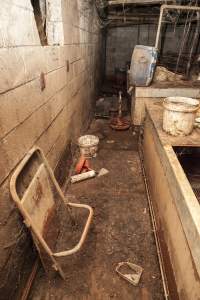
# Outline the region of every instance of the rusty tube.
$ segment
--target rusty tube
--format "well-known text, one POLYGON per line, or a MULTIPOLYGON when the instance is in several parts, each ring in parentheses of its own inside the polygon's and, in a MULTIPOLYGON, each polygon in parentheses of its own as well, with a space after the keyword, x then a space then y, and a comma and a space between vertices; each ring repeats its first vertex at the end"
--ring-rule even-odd
POLYGON ((172 5, 168 5, 164 4, 163 6, 162 4, 160 11, 160 15, 159 20, 157 33, 156 37, 155 48, 158 49, 158 47, 160 36, 161 29, 162 23, 162 21, 164 10, 168 9, 172 10, 171 9, 181 10, 192 11, 200 11, 200 7, 192 6, 188 6, 172 5))

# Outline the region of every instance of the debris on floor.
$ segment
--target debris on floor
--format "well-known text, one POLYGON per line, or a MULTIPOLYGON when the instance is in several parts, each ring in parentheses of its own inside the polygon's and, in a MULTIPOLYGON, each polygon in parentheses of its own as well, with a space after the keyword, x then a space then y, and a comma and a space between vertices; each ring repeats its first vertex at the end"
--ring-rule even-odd
MULTIPOLYGON (((114 95, 110 97, 106 96, 97 100, 96 105, 95 117, 98 118, 103 118, 108 119, 112 116, 111 115, 114 117, 117 114, 118 110, 118 99, 117 95, 114 95)), ((127 104, 127 99, 125 98, 123 98, 122 109, 123 114, 127 114, 127 109, 128 111, 127 104)))
POLYGON ((75 183, 81 181, 91 178, 92 178, 96 176, 96 172, 93 170, 91 170, 80 174, 71 176, 71 183, 75 183))
POLYGON ((153 82, 166 82, 183 81, 184 78, 183 75, 180 75, 170 71, 166 68, 161 66, 157 66, 155 72, 153 79, 153 82))
POLYGON ((110 108, 112 104, 113 98, 114 97, 108 97, 104 98, 99 98, 96 103, 96 110, 95 117, 98 118, 109 118, 110 112, 110 108))
POLYGON ((98 177, 103 176, 109 173, 109 171, 107 169, 103 168, 102 167, 98 173, 98 177))
POLYGON ((107 140, 106 143, 108 144, 112 144, 116 142, 113 140, 107 140))
POLYGON ((135 264, 128 262, 119 262, 115 270, 119 275, 120 276, 132 284, 132 285, 137 286, 139 283, 143 270, 143 268, 135 264), (125 269, 122 271, 123 267, 125 269), (128 272, 130 273, 127 273, 128 272))

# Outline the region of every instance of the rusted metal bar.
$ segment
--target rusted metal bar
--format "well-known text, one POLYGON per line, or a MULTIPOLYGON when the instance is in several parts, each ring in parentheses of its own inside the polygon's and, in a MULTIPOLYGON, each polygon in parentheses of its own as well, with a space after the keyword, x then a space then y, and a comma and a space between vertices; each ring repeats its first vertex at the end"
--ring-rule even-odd
POLYGON ((58 257, 67 256, 75 253, 80 250, 86 238, 90 225, 93 215, 93 210, 90 206, 82 204, 70 203, 67 204, 73 207, 84 208, 89 210, 89 215, 84 229, 80 239, 77 245, 73 248, 69 250, 61 252, 55 253, 53 253, 54 258, 55 257, 58 257))
POLYGON ((187 65, 186 76, 189 77, 189 75, 191 64, 192 55, 195 48, 197 48, 199 39, 200 31, 200 12, 197 12, 197 15, 198 19, 196 28, 193 40, 191 49, 190 50, 189 59, 187 65))
POLYGON ((52 261, 54 270, 58 271, 64 280, 65 275, 61 267, 59 262, 57 261, 55 257, 64 256, 72 254, 77 252, 82 246, 85 240, 92 219, 93 213, 93 209, 88 205, 81 204, 75 203, 69 203, 65 197, 60 187, 55 178, 54 174, 45 157, 42 151, 39 147, 35 147, 29 151, 29 152, 26 156, 18 166, 14 172, 11 178, 10 185, 10 189, 12 197, 24 218, 24 223, 25 221, 26 226, 30 228, 34 236, 38 241, 41 246, 45 251, 52 261), (46 168, 48 175, 55 187, 59 195, 65 204, 69 206, 77 207, 86 209, 90 212, 84 228, 83 232, 79 241, 77 245, 73 248, 69 250, 57 253, 53 253, 40 231, 39 227, 33 222, 30 215, 28 214, 26 209, 23 204, 23 198, 20 197, 17 191, 16 185, 17 183, 17 179, 23 169, 34 154, 37 154, 42 162, 41 166, 46 168))
POLYGON ((188 6, 172 5, 164 5, 166 4, 162 5, 160 11, 160 15, 159 20, 157 33, 156 37, 155 48, 158 49, 158 47, 160 36, 161 29, 162 23, 162 21, 164 10, 175 10, 173 9, 177 10, 194 11, 200 11, 200 7, 192 6, 188 6))

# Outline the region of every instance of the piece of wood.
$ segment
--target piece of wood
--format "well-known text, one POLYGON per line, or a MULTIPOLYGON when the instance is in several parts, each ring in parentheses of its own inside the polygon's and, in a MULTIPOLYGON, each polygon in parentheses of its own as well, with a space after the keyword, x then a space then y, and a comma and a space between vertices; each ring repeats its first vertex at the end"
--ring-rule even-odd
MULTIPOLYGON (((62 130, 56 138, 54 142, 49 151, 48 151, 46 155, 49 163, 51 167, 55 170, 60 161, 61 156, 66 147, 70 142, 71 144, 71 131, 69 130, 68 129, 66 133, 66 128, 63 128, 62 130)), ((68 122, 71 123, 69 124, 67 124, 67 128, 70 128, 70 125, 72 123, 68 122)), ((63 170, 61 170, 60 171, 63 175, 63 170)), ((66 164, 65 167, 66 169, 66 164)), ((65 169, 64 171, 66 171, 65 169)))
POLYGON ((46 74, 53 71, 66 66, 65 60, 70 54, 70 47, 67 46, 63 47, 43 47, 37 46, 33 47, 24 47, 2 48, 0 50, 0 61, 1 65, 0 74, 0 94, 8 91, 38 78, 42 72, 46 74))
POLYGON ((49 160, 51 166, 54 168, 55 164, 58 162, 59 156, 66 144, 66 142, 70 137, 72 133, 71 132, 70 127, 72 115, 72 113, 69 108, 69 106, 65 106, 64 108, 53 122, 38 140, 36 143, 39 147, 43 149, 49 159, 50 151, 51 153, 52 159, 49 160), (48 145, 50 144, 45 141, 51 141, 51 145, 48 145), (68 116, 68 120, 66 122, 66 115, 68 116))
POLYGON ((46 87, 42 92, 41 90, 39 77, 36 79, 28 83, 6 93, 0 96, 1 107, 0 114, 1 125, 0 126, 0 140, 12 130, 21 124, 41 107, 50 100, 53 96, 58 94, 67 84, 67 76, 66 72, 65 67, 59 69, 49 73, 45 77, 46 87))
MULTIPOLYGON (((161 160, 163 168, 170 186, 170 189, 173 195, 177 211, 190 248, 197 272, 200 277, 200 254, 199 250, 200 246, 200 208, 199 204, 197 200, 182 168, 178 161, 178 160, 172 148, 171 140, 170 135, 167 142, 166 138, 163 142, 162 136, 158 132, 155 126, 155 122, 153 124, 147 113, 148 125, 154 133, 154 142, 157 149, 158 154, 161 160)), ((191 145, 191 141, 189 137, 181 137, 187 139, 185 140, 190 142, 188 146, 197 146, 197 144, 191 145)), ((186 141, 184 145, 187 145, 186 141)), ((181 145, 180 143, 175 145, 181 145)))
POLYGON ((181 87, 181 83, 175 87, 172 86, 173 82, 171 85, 169 82, 167 82, 163 84, 152 84, 151 86, 147 87, 136 87, 135 90, 135 96, 139 98, 162 98, 172 96, 179 96, 196 98, 200 98, 200 91, 199 87, 192 87, 190 81, 187 86, 182 85, 181 87))
POLYGON ((0 21, 1 33, 3 37, 2 41, 4 45, 0 45, 4 47, 9 47, 37 45, 41 45, 35 20, 34 15, 32 10, 24 8, 23 6, 13 5, 6 1, 1 2, 1 16, 0 21))
MULTIPOLYGON (((144 120, 145 114, 145 101, 148 101, 148 98, 137 98, 139 97, 135 98, 135 103, 133 112, 132 117, 133 124, 137 126, 142 124, 144 120)), ((151 100, 150 98, 149 100, 151 100)))
POLYGON ((32 3, 26 0, 5 0, 3 1, 7 3, 7 4, 11 6, 15 6, 20 8, 28 10, 33 11, 33 9, 31 4, 32 3))
MULTIPOLYGON (((1 170, 0 177, 0 182, 2 182, 9 174, 16 165, 17 162, 21 160, 23 156, 37 141, 49 127, 63 109, 67 104, 65 97, 59 97, 59 95, 51 98, 50 101, 38 110, 27 119, 19 126, 14 129, 8 136, 0 141, 0 156, 4 159, 0 161, 0 166, 1 170)), ((51 143, 51 141, 48 142, 51 143)))
POLYGON ((31 218, 32 222, 37 229, 40 234, 44 237, 44 231, 46 224, 48 221, 49 214, 55 209, 55 203, 54 199, 53 192, 50 185, 47 172, 45 168, 44 164, 41 164, 28 187, 22 199, 21 200, 21 204, 31 218))
POLYGON ((112 6, 116 5, 131 4, 145 5, 146 4, 160 4, 168 2, 173 2, 170 0, 109 0, 108 3, 108 5, 112 6))
MULTIPOLYGON (((162 147, 159 151, 157 142, 158 143, 155 130, 152 128, 150 120, 147 118, 144 131, 144 141, 143 145, 145 169, 150 190, 151 198, 156 216, 159 237, 165 264, 165 271, 167 274, 170 292, 170 299, 177 299, 173 278, 174 276, 178 292, 181 300, 183 295, 187 299, 196 300, 200 292, 200 281, 196 269, 196 263, 194 263, 193 256, 191 250, 191 244, 188 244, 188 237, 185 233, 183 226, 182 220, 179 215, 176 204, 177 199, 171 187, 178 189, 180 187, 174 180, 166 171, 163 165, 167 162, 160 154, 161 150, 165 151, 162 147)), ((181 184, 185 185, 185 179, 181 184)), ((191 224, 187 223, 189 227, 191 224)), ((179 196, 179 202, 181 199, 179 196)), ((190 230, 193 230, 191 226, 190 230)))

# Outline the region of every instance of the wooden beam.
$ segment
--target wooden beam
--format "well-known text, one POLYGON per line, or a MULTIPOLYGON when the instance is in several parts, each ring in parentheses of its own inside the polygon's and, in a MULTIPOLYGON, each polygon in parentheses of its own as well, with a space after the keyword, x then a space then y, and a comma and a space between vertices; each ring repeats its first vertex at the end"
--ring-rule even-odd
POLYGON ((166 3, 166 1, 169 2, 174 2, 171 0, 109 0, 108 3, 108 5, 112 6, 115 5, 132 4, 138 4, 142 5, 149 4, 159 4, 166 3))

